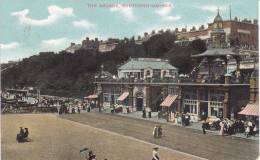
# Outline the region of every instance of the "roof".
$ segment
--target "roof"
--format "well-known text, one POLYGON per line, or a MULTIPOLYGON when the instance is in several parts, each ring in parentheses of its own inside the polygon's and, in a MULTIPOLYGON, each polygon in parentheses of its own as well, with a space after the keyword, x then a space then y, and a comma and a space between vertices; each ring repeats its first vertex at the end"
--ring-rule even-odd
POLYGON ((119 70, 129 70, 127 69, 136 70, 149 68, 154 69, 176 69, 175 67, 170 64, 169 64, 168 60, 159 59, 153 58, 130 58, 130 60, 128 61, 120 67, 119 66, 119 70))
POLYGON ((214 22, 219 22, 223 21, 223 20, 219 13, 219 9, 217 15, 214 19, 214 22))
POLYGON ((241 111, 237 114, 247 115, 254 116, 259 116, 259 105, 255 103, 256 104, 247 104, 245 108, 241 111))
POLYGON ((213 49, 209 49, 202 53, 200 54, 190 56, 194 58, 199 57, 218 57, 230 55, 233 56, 240 56, 236 53, 231 51, 232 50, 219 48, 215 48, 213 49))

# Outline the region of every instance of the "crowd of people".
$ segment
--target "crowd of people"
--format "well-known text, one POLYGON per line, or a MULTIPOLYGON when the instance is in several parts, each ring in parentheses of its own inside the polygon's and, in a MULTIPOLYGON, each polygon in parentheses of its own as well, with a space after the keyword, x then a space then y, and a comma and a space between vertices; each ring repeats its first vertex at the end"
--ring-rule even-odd
POLYGON ((95 107, 95 103, 92 101, 86 101, 78 99, 60 98, 51 98, 43 97, 43 98, 38 105, 38 107, 50 108, 54 108, 56 113, 61 114, 80 114, 82 110, 87 110, 88 112, 92 111, 90 110, 95 107))
POLYGON ((222 119, 218 119, 212 122, 207 119, 202 122, 202 127, 204 135, 206 132, 206 130, 218 130, 220 135, 224 136, 225 135, 232 135, 238 133, 244 133, 246 137, 253 136, 255 136, 258 132, 257 125, 256 121, 250 120, 245 120, 245 121, 241 119, 237 120, 230 120, 226 118, 222 119))

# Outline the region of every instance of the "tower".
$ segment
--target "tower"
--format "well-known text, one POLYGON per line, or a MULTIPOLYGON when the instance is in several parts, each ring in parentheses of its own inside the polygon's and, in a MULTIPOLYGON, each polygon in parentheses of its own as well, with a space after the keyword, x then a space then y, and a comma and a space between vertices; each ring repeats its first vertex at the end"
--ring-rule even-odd
POLYGON ((212 43, 212 47, 215 48, 222 48, 226 46, 226 34, 223 28, 223 20, 219 13, 219 9, 218 9, 216 17, 214 18, 212 30, 211 35, 212 43))

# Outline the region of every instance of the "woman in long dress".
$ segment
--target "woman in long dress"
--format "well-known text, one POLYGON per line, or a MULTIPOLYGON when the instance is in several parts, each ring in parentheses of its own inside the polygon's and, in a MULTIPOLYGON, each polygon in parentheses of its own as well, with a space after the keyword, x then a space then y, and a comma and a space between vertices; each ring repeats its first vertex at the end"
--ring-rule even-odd
POLYGON ((153 151, 153 156, 152 160, 159 160, 160 159, 159 156, 158 149, 160 148, 156 147, 155 147, 153 151))
POLYGON ((223 135, 221 136, 225 135, 223 134, 224 130, 224 123, 222 122, 220 122, 220 130, 219 135, 223 135))
POLYGON ((153 137, 156 138, 158 137, 158 126, 155 126, 153 130, 153 137))

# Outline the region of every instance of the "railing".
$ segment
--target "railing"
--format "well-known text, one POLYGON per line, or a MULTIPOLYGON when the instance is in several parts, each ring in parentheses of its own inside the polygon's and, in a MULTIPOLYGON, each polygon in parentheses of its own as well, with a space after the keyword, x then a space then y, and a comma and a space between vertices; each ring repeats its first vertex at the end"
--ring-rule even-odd
POLYGON ((96 77, 95 82, 111 82, 126 83, 177 83, 178 81, 178 79, 174 78, 168 78, 160 79, 156 78, 140 79, 127 79, 123 78, 119 79, 105 79, 97 78, 96 77))

